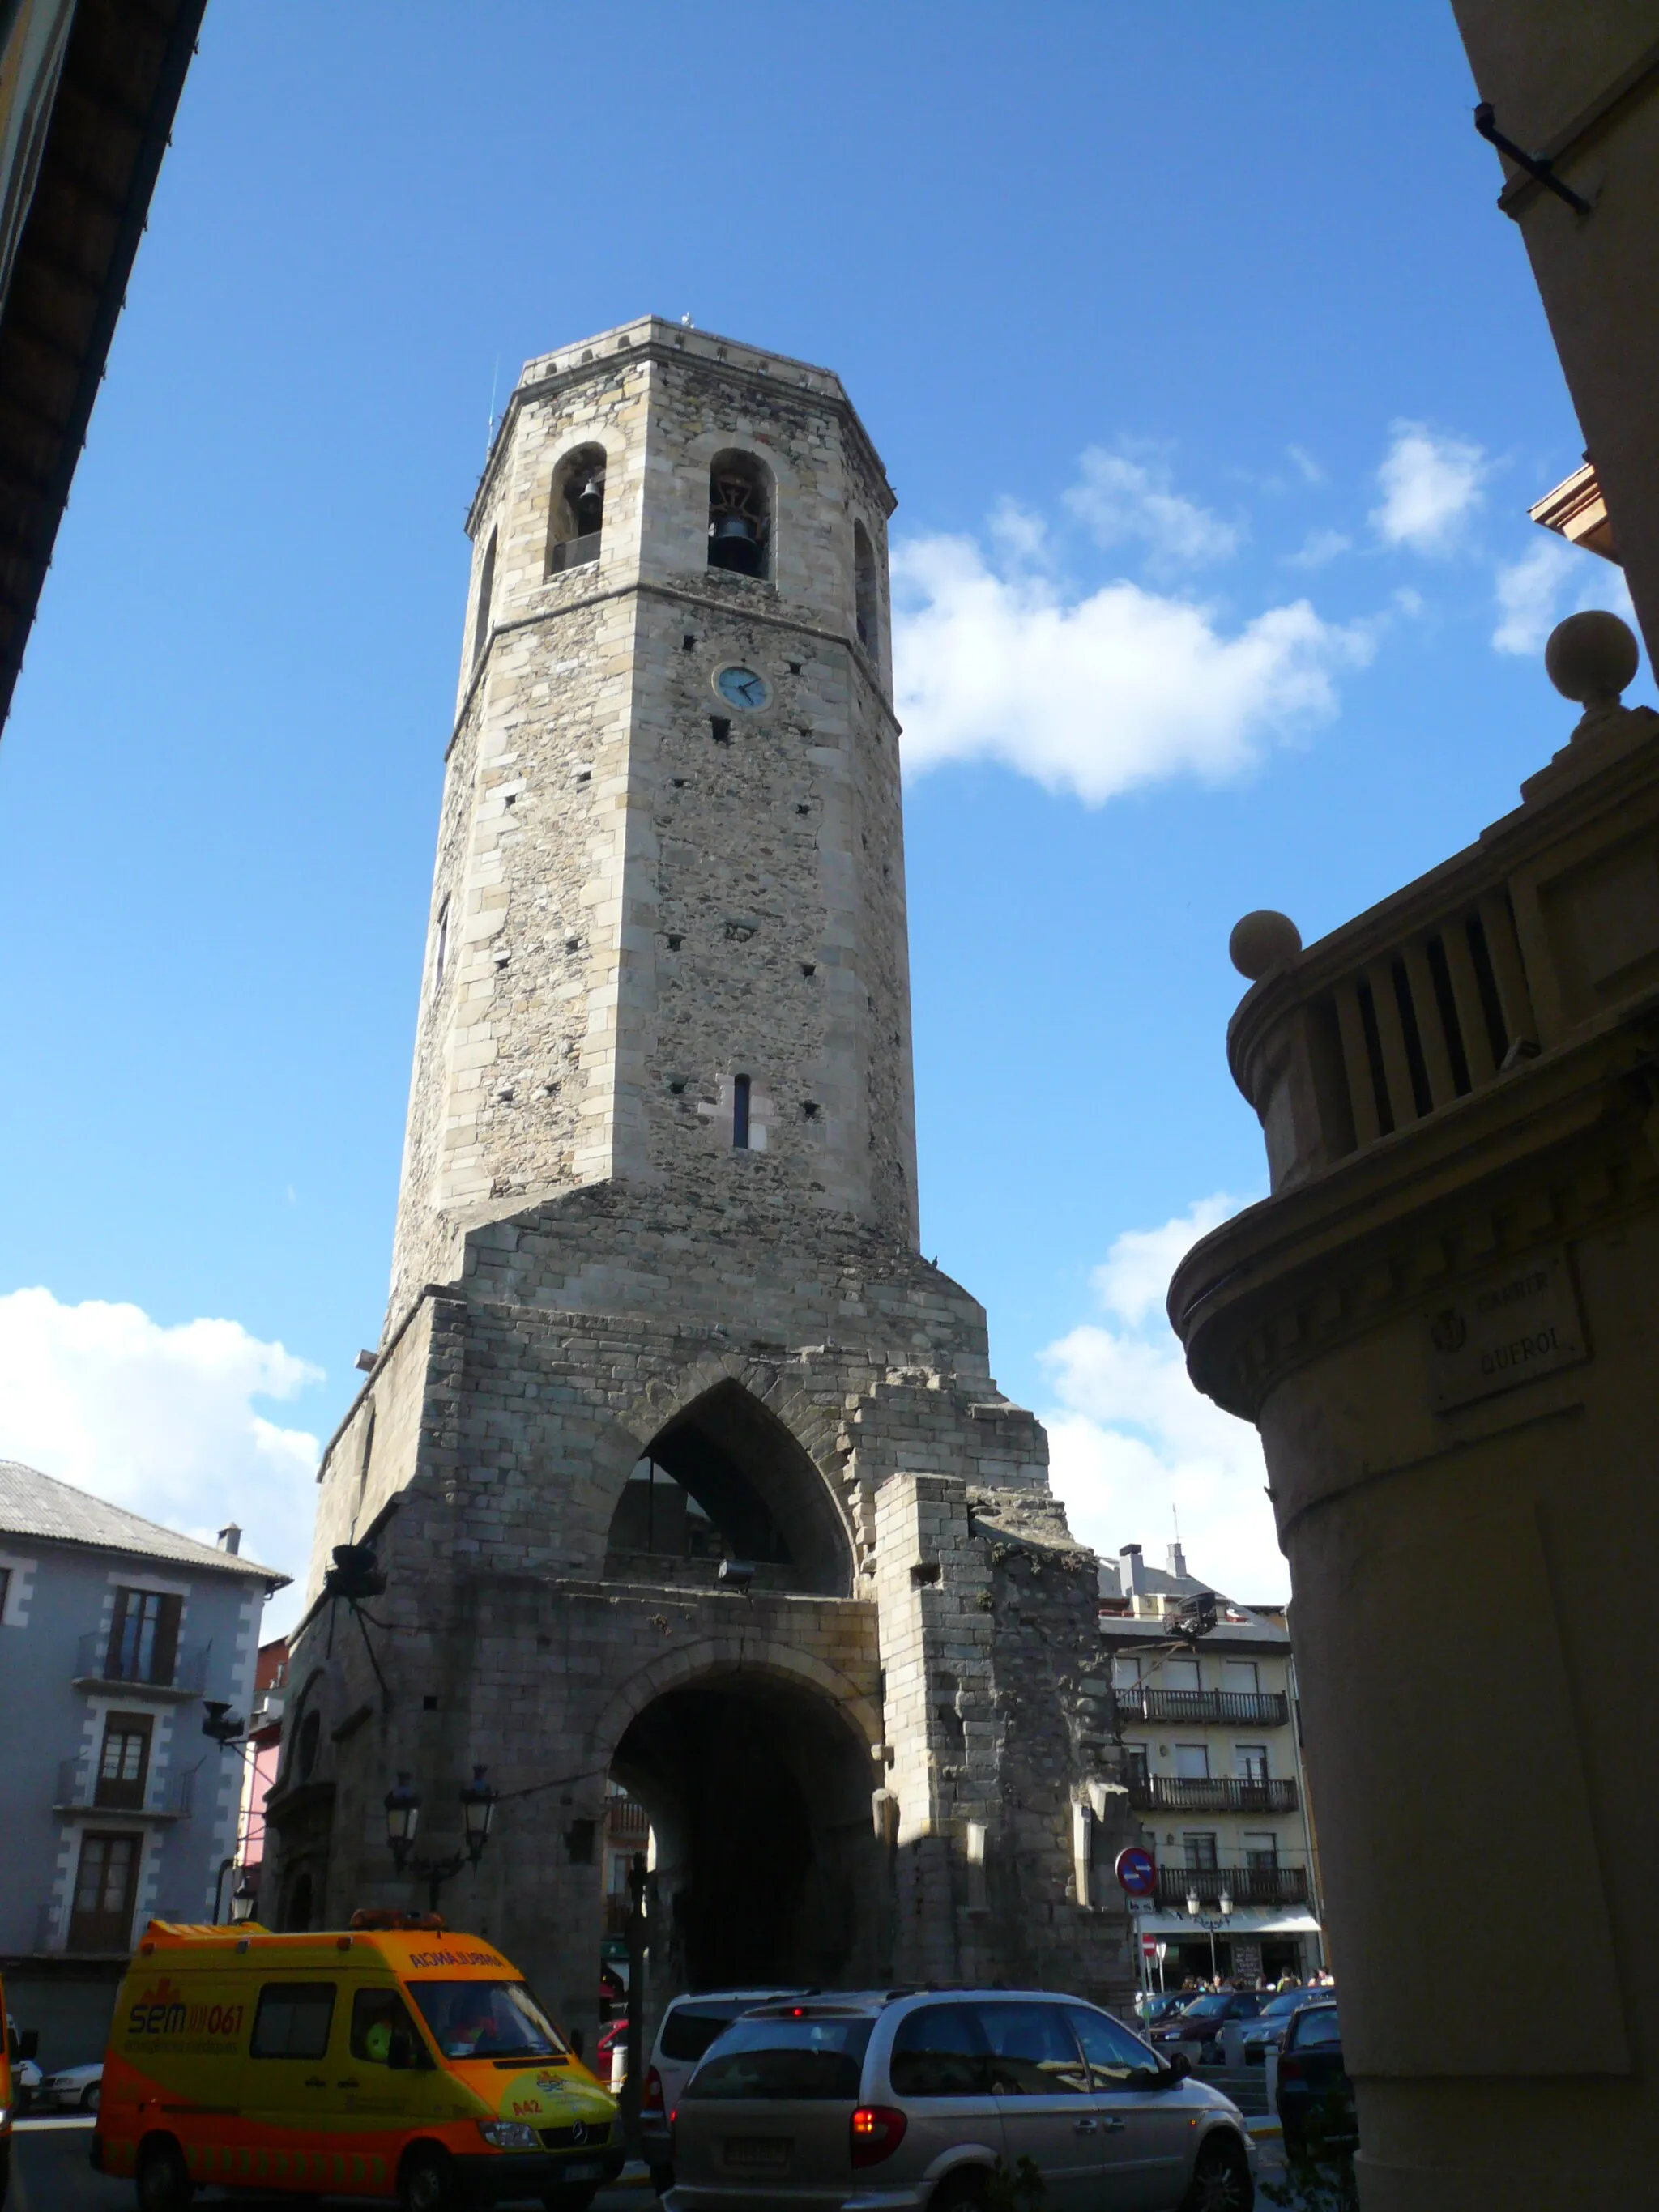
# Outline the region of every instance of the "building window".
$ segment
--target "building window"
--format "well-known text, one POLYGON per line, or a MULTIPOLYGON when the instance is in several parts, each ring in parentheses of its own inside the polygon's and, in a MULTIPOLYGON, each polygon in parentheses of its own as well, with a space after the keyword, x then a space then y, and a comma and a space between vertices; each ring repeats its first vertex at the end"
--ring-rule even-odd
POLYGON ((549 575, 598 561, 601 551, 607 459, 603 447, 587 444, 564 459, 556 471, 550 514, 550 535, 546 571, 549 575))
POLYGON ((1197 1692, 1200 1688, 1200 1663, 1196 1658, 1170 1656, 1164 1661, 1164 1686, 1171 1691, 1197 1692))
POLYGON ((447 969, 450 902, 446 897, 440 909, 437 923, 434 962, 432 990, 434 997, 441 989, 447 969))
POLYGON ((496 555, 496 535, 493 531, 486 548, 481 568, 475 619, 473 656, 475 667, 489 638, 496 555))
POLYGON ((769 469, 753 455, 730 449, 716 456, 710 467, 707 565, 763 580, 769 574, 772 527, 771 477, 769 469))
POLYGON ((1267 1750, 1265 1745, 1236 1744, 1234 1747, 1234 1773, 1237 1778, 1251 1781, 1264 1782, 1268 1778, 1267 1765, 1267 1750))
POLYGON ((68 1944, 71 1951, 125 1952, 129 1950, 143 1838, 135 1833, 88 1833, 83 1836, 74 1894, 68 1944))
POLYGON ((12 1575, 12 1570, 8 1567, 0 1567, 0 1622, 3 1622, 8 1610, 12 1575))
POLYGON ((1125 1779, 1131 1785, 1138 1784, 1145 1784, 1149 1778, 1149 1755, 1147 1744, 1126 1742, 1123 1747, 1125 1761, 1125 1779))
POLYGON ((178 1595, 122 1587, 116 1593, 115 1612, 106 1667, 106 1679, 170 1686, 173 1678, 181 1602, 178 1595))
POLYGON ((1223 1690, 1230 1693, 1255 1694, 1259 1692, 1259 1674, 1257 1662, 1230 1659, 1223 1662, 1223 1690))
POLYGON ((750 1142, 750 1078, 746 1074, 738 1074, 734 1078, 733 1089, 732 1142, 733 1148, 748 1149, 750 1142))
POLYGON ((1174 1747, 1175 1770, 1177 1778, 1208 1779, 1210 1772, 1208 1747, 1204 1744, 1176 1744, 1174 1747))
POLYGON ((877 652, 879 630, 878 597, 875 556, 868 533, 861 522, 855 521, 854 532, 854 561, 855 620, 858 640, 872 657, 877 652))
POLYGON ((1216 1833, 1183 1832, 1182 1841, 1184 1862, 1187 1869, 1194 1871, 1214 1870, 1218 1867, 1218 1840, 1216 1833))
POLYGON ((368 1482, 375 1432, 375 1407, 371 1401, 367 1414, 360 1463, 357 1492, 357 1510, 361 1510, 368 1482))
POLYGON ((1278 1838, 1271 1832, 1244 1832, 1243 1841, 1245 1864, 1251 1869, 1274 1869, 1278 1867, 1278 1838))
POLYGON ((1122 1692, 1134 1692, 1139 1690, 1141 1680, 1141 1662, 1136 1656, 1117 1655, 1113 1659, 1113 1682, 1115 1689, 1122 1692))
POLYGON ((137 1810, 143 1808, 150 1751, 152 1723, 150 1716, 112 1714, 107 1717, 94 1790, 94 1802, 100 1808, 137 1810))

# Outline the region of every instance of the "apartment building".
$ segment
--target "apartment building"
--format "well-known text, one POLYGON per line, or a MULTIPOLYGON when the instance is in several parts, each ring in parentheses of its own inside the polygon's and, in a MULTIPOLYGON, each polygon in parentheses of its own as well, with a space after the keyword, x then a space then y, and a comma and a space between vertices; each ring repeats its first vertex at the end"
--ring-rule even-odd
POLYGON ((222 1747, 203 1730, 206 1699, 249 1713, 260 1618, 267 1595, 288 1578, 239 1554, 237 1530, 227 1528, 217 1547, 187 1538, 16 1462, 0 1461, 0 1820, 5 1879, 0 1885, 0 1954, 10 2008, 21 2025, 38 2028, 48 2068, 98 2057, 114 1994, 137 1929, 150 1917, 204 1922, 228 1915, 227 1877, 235 1855, 244 1768, 239 1745, 222 1747))
POLYGON ((1157 1894, 1136 1911, 1138 1931, 1166 1945, 1163 1974, 1170 1987, 1188 1975, 1304 1975, 1323 1963, 1316 1863, 1299 1747, 1294 1663, 1283 1609, 1246 1606, 1188 1573, 1182 1545, 1170 1545, 1164 1571, 1147 1565, 1141 1546, 1130 1543, 1101 1569, 1101 1634, 1110 1656, 1117 1725, 1124 1746, 1130 1802, 1158 1870, 1157 1894), (1213 1598, 1214 1625, 1196 1634, 1176 1632, 1181 1617, 1208 1619, 1199 1600, 1213 1598))

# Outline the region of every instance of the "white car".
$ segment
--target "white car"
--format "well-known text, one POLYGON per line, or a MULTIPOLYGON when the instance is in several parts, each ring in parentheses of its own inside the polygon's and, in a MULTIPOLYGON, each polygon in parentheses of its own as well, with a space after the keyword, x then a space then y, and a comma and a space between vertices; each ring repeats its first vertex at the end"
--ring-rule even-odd
POLYGON ((640 2120, 642 2153, 650 2169, 652 2184, 660 2196, 673 2184, 670 2121, 684 2085, 712 2042, 735 2020, 755 2006, 805 1994, 799 1989, 757 1988, 702 1992, 675 1997, 665 2010, 652 2049, 642 2094, 640 2120))
POLYGON ((95 2115, 100 2106, 103 2066, 102 2060, 62 2069, 45 2076, 33 2094, 33 2103, 35 2109, 70 2109, 95 2115))

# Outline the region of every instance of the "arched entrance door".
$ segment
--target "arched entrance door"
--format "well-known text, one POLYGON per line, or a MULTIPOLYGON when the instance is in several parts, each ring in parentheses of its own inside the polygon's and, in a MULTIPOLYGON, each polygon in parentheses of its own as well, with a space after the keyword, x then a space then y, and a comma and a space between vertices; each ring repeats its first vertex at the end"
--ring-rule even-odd
POLYGON ((657 1902, 665 1926, 653 1945, 652 1984, 660 1995, 675 1990, 775 1984, 848 1984, 878 1972, 884 1881, 871 1819, 872 1768, 869 1750, 852 1719, 823 1694, 757 1669, 721 1671, 663 1694, 635 1717, 616 1751, 612 1778, 647 1808, 655 1843, 657 1902))

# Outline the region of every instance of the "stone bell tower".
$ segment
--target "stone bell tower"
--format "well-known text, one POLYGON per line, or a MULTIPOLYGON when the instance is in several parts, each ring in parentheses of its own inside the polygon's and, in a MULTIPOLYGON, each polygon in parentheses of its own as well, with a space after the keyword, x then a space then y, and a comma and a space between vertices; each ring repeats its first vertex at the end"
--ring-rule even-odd
POLYGON ((898 739, 891 703, 885 527, 893 496, 860 419, 829 371, 649 319, 529 363, 502 422, 468 523, 475 549, 457 714, 447 762, 386 1326, 362 1393, 324 1455, 309 1612, 296 1644, 288 1747, 270 1812, 277 1844, 261 1911, 287 1924, 333 1924, 356 1903, 414 1899, 389 1863, 380 1803, 395 1772, 413 1776, 434 1852, 453 1844, 459 1784, 478 1762, 504 1794, 490 1846, 444 1895, 446 1914, 496 1936, 574 2027, 592 2027, 608 1887, 607 1806, 622 1790, 649 1815, 655 1874, 650 1992, 743 1981, 998 1977, 1116 1995, 1127 1979, 1125 1917, 1103 1869, 1128 1829, 1097 1629, 1096 1571, 1048 1489, 1043 1432, 991 1382, 981 1309, 918 1255, 898 739), (337 1545, 368 1547, 387 1587, 354 1625, 325 1571, 337 1545))

